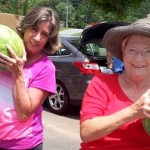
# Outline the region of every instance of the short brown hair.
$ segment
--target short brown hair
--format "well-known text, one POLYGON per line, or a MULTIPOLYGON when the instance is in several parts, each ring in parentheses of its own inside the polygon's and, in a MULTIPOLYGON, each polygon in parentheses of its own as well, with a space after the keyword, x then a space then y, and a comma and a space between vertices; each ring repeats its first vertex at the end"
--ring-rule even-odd
POLYGON ((44 48, 44 52, 45 51, 48 53, 52 53, 57 50, 60 46, 60 40, 58 35, 59 35, 60 24, 60 20, 58 15, 56 11, 53 9, 46 7, 35 7, 29 11, 22 20, 17 28, 17 30, 21 37, 23 38, 25 30, 28 27, 34 27, 38 25, 41 21, 49 21, 52 26, 51 32, 47 43, 46 44, 44 48))

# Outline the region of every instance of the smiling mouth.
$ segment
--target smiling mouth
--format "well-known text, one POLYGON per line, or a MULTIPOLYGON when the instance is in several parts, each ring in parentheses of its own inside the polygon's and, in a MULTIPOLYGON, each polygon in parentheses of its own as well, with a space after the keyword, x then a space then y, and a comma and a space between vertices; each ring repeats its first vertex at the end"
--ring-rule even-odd
POLYGON ((37 47, 40 46, 38 44, 30 42, 30 45, 37 47))
POLYGON ((139 65, 133 65, 134 68, 144 68, 146 66, 140 66, 142 65, 138 66, 139 65))

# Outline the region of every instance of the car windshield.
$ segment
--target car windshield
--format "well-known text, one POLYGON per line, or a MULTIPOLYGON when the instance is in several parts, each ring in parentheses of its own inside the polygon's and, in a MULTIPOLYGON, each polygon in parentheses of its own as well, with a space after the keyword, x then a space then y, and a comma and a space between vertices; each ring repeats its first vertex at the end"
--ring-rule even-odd
POLYGON ((81 51, 85 54, 89 56, 99 57, 100 56, 106 56, 106 49, 99 43, 89 43, 85 44, 83 47, 82 45, 81 51))

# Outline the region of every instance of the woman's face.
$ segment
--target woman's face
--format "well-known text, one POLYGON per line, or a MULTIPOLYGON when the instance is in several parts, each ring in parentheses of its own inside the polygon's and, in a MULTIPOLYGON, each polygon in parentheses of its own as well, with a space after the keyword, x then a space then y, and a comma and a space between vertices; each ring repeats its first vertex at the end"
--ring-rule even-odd
POLYGON ((27 27, 24 34, 24 42, 26 49, 28 55, 36 55, 41 54, 41 50, 43 49, 49 38, 50 33, 51 29, 51 26, 49 22, 48 21, 44 21, 42 22, 36 27, 27 27))
POLYGON ((123 59, 126 72, 132 76, 137 77, 137 78, 143 76, 149 76, 150 74, 150 37, 140 35, 136 34, 138 35, 133 35, 129 37, 128 38, 127 42, 122 51, 123 53, 123 59))

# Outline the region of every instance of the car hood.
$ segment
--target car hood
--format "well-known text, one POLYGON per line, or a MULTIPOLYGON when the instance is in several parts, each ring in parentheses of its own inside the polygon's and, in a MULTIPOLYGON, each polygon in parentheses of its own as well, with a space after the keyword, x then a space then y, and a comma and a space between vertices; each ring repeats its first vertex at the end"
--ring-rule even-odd
POLYGON ((129 25, 129 23, 125 22, 105 22, 103 23, 98 23, 91 25, 87 26, 83 31, 81 34, 81 38, 80 40, 79 47, 81 47, 86 44, 89 43, 94 43, 101 42, 103 37, 108 30, 114 27, 121 26, 129 25))

